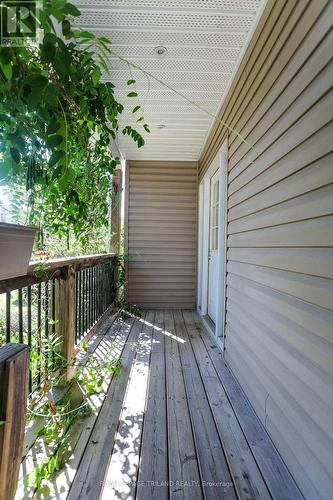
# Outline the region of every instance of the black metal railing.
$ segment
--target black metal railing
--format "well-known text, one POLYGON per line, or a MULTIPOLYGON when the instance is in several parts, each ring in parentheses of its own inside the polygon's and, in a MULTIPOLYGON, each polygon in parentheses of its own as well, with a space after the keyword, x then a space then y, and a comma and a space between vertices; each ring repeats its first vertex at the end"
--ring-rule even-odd
POLYGON ((31 265, 26 276, 0 281, 0 346, 8 342, 28 344, 30 353, 29 393, 33 392, 53 372, 58 368, 64 365, 64 358, 70 358, 75 350, 75 346, 89 334, 115 300, 115 274, 117 258, 109 253, 109 255, 91 256, 45 262, 42 272, 39 265, 31 265), (69 267, 74 270, 74 289, 73 304, 69 304, 71 295, 66 296, 66 281, 69 275, 68 271, 69 267), (74 325, 67 325, 68 315, 60 309, 73 308, 74 325), (64 336, 70 336, 70 340, 64 341, 64 336), (69 350, 68 343, 73 343, 69 350), (71 327, 74 331, 71 338, 71 327), (65 343, 67 347, 63 349, 65 343))
POLYGON ((115 301, 115 268, 114 261, 110 261, 91 267, 77 271, 75 275, 76 288, 76 332, 75 339, 76 343, 80 342, 97 322, 109 307, 115 301))

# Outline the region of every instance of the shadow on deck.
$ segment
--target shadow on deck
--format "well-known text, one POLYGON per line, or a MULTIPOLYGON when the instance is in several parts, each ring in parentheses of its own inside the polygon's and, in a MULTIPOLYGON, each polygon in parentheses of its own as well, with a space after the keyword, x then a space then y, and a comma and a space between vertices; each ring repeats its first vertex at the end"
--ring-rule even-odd
POLYGON ((136 318, 116 319, 101 341, 101 334, 92 340, 90 347, 99 342, 95 351, 101 358, 111 345, 116 355, 122 358, 122 372, 111 380, 105 399, 100 404, 94 418, 81 420, 72 453, 65 470, 53 480, 51 498, 67 498, 71 500, 99 498, 108 499, 208 499, 295 499, 302 498, 287 470, 236 381, 224 362, 220 350, 203 328, 199 318, 194 311, 147 311, 142 319, 136 318))

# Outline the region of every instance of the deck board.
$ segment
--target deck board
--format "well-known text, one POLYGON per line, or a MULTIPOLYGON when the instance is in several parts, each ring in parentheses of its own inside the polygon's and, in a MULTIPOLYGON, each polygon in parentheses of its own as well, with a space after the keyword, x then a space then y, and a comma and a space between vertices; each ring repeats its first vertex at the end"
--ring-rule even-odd
POLYGON ((92 432, 70 490, 68 497, 71 500, 89 500, 94 496, 99 497, 103 488, 106 473, 111 457, 117 427, 129 376, 135 356, 135 346, 137 343, 142 326, 141 322, 130 319, 126 322, 130 327, 130 331, 126 345, 122 354, 122 370, 120 376, 114 378, 111 384, 92 432))
POLYGON ((188 406, 186 396, 185 385, 182 370, 179 348, 179 340, 176 336, 173 313, 166 310, 165 315, 166 345, 167 401, 168 440, 169 450, 169 479, 171 484, 170 489, 170 500, 199 500, 203 499, 203 494, 192 429, 188 406), (192 485, 190 487, 184 486, 181 482, 192 485))
POLYGON ((146 318, 148 323, 153 323, 153 332, 151 356, 149 386, 146 403, 141 450, 141 459, 137 489, 137 498, 140 500, 168 500, 168 487, 165 483, 168 479, 168 462, 167 431, 166 408, 166 395, 165 386, 166 382, 165 363, 165 347, 164 322, 164 315, 163 311, 157 311, 154 319, 154 314, 152 311, 146 318), (158 488, 153 485, 159 484, 158 488))
MULTIPOLYGON (((73 453, 71 468, 67 470, 67 496, 70 500, 111 499, 138 500, 234 500, 300 498, 299 493, 292 479, 229 369, 224 362, 220 350, 202 326, 199 316, 193 311, 146 311, 142 318, 127 317, 120 327, 122 372, 112 380, 90 433, 83 433, 73 453)), ((54 487, 63 487, 65 482, 57 481, 54 487)))
POLYGON ((199 371, 181 311, 174 312, 175 329, 176 335, 185 341, 180 343, 179 347, 186 392, 193 432, 204 495, 207 500, 218 500, 222 498, 228 500, 232 500, 236 499, 235 489, 216 427, 199 371))

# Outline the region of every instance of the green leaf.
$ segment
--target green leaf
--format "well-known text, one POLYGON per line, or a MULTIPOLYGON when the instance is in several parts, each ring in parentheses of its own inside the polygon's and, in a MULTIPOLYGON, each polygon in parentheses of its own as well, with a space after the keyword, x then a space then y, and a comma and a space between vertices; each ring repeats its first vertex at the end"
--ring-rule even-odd
POLYGON ((20 163, 21 157, 19 150, 16 148, 11 147, 10 150, 11 156, 12 158, 17 164, 20 163))
POLYGON ((95 87, 99 82, 101 77, 101 72, 99 67, 97 65, 93 71, 92 76, 92 80, 95 87))
POLYGON ((64 59, 60 54, 56 54, 58 55, 52 60, 52 64, 60 79, 65 79, 69 74, 69 68, 64 59))
POLYGON ((131 92, 126 95, 129 97, 137 97, 138 96, 137 92, 131 92))
POLYGON ((68 14, 75 17, 79 17, 81 14, 80 10, 74 5, 68 2, 64 10, 68 14))
POLYGON ((141 107, 139 104, 138 106, 134 107, 133 111, 132 112, 133 114, 137 112, 141 107))
POLYGON ((144 119, 143 115, 142 117, 140 117, 137 121, 137 123, 143 121, 144 119))
POLYGON ((98 37, 98 40, 103 43, 106 44, 111 44, 111 42, 108 38, 101 36, 103 37, 98 37))
POLYGON ((1 69, 5 76, 8 81, 11 80, 12 76, 12 68, 11 64, 3 64, 1 61, 0 64, 1 69))
POLYGON ((62 32, 64 36, 69 36, 71 32, 71 25, 69 21, 68 20, 64 20, 62 23, 62 32))
POLYGON ((60 127, 60 123, 55 119, 53 119, 49 125, 47 129, 47 134, 50 135, 51 135, 58 131, 60 127))
POLYGON ((147 124, 144 124, 143 127, 147 133, 150 133, 150 130, 147 124))
POLYGON ((66 6, 67 0, 52 0, 51 5, 51 11, 52 13, 52 9, 61 10, 66 6))
POLYGON ((127 81, 127 85, 131 85, 136 83, 136 80, 132 79, 131 79, 127 81))
POLYGON ((55 45, 57 43, 58 39, 56 35, 52 33, 47 33, 44 37, 43 41, 43 45, 55 45))
POLYGON ((4 64, 9 64, 13 59, 13 54, 11 50, 7 47, 0 47, 0 61, 4 64))
POLYGON ((53 107, 58 107, 59 105, 59 101, 58 99, 60 90, 53 84, 49 84, 46 88, 44 92, 44 100, 48 105, 50 107, 55 106, 53 107))
POLYGON ((64 151, 54 151, 52 154, 48 163, 49 167, 51 167, 55 165, 63 158, 65 154, 64 151))
POLYGON ((47 139, 47 145, 52 148, 59 146, 63 141, 65 139, 60 135, 53 135, 47 139))
POLYGON ((78 38, 86 39, 87 40, 91 40, 96 38, 95 35, 88 31, 76 31, 72 33, 78 38))

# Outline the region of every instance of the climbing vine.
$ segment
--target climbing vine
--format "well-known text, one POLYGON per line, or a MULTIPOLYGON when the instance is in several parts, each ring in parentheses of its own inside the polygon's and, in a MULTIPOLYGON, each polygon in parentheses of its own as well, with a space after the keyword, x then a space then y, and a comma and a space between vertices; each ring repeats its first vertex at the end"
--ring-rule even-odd
MULTIPOLYGON (((121 160, 117 156, 111 156, 110 145, 120 131, 130 136, 139 148, 145 144, 140 132, 127 125, 120 129, 119 118, 124 108, 115 98, 113 83, 102 79, 109 71, 107 52, 109 40, 74 27, 74 20, 80 16, 80 11, 66 0, 45 0, 41 5, 39 20, 43 35, 39 46, 0 47, 0 183, 10 185, 24 185, 26 189, 26 203, 29 209, 27 222, 42 225, 58 236, 66 236, 70 228, 78 238, 87 238, 87 229, 100 227, 107 224, 110 177, 121 160)), ((150 131, 142 115, 138 120, 138 126, 146 133, 150 131)), ((137 98, 137 93, 132 90, 133 80, 128 80, 128 97, 137 98)), ((6 5, 1 3, 1 17, 6 15, 6 5)), ((23 21, 28 25, 34 21, 28 18, 23 21)), ((136 104, 132 113, 138 113, 139 108, 136 104)))

